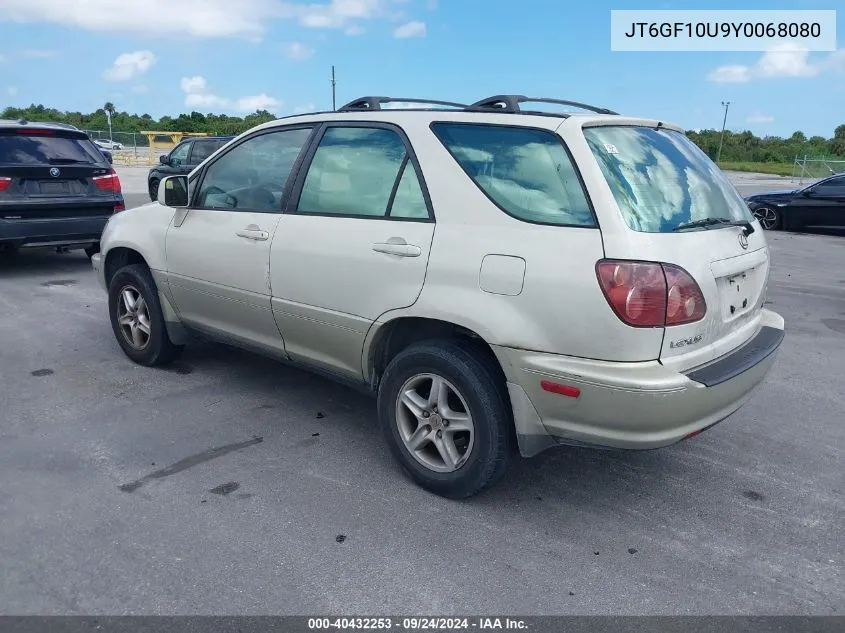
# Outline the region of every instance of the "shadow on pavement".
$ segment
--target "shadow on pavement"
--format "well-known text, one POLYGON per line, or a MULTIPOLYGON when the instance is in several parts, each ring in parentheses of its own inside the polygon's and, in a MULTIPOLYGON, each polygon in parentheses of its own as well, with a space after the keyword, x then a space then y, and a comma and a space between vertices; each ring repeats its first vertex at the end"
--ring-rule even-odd
POLYGON ((75 250, 58 254, 54 248, 24 248, 17 252, 0 251, 0 279, 32 274, 49 274, 59 272, 88 272, 92 271, 90 261, 83 250, 75 250))

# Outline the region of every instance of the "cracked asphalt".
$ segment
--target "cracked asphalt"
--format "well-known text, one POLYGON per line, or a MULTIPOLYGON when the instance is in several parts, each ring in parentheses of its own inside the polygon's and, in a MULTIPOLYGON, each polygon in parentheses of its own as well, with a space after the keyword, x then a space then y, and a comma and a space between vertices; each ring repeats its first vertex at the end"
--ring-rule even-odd
POLYGON ((84 255, 31 252, 0 258, 0 614, 822 614, 845 613, 845 467, 845 390, 845 231, 811 234, 769 234, 773 261, 769 299, 787 321, 787 336, 772 373, 754 399, 736 415, 697 438, 657 452, 608 452, 565 447, 517 464, 505 481, 488 493, 465 502, 446 501, 418 489, 401 474, 381 440, 372 401, 332 382, 226 346, 200 342, 190 345, 180 362, 166 370, 135 367, 120 351, 108 324, 106 302, 84 255))

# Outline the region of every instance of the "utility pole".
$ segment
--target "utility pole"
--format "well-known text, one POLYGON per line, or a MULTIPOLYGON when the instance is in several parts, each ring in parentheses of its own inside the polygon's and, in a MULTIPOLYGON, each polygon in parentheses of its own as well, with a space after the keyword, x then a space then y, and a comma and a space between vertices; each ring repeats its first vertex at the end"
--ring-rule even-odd
POLYGON ((720 142, 718 150, 716 163, 718 164, 720 160, 722 150, 725 131, 726 126, 726 122, 730 101, 722 101, 721 104, 725 110, 724 114, 722 130, 721 131, 720 142))
POLYGON ((336 91, 335 68, 333 64, 332 69, 332 77, 331 81, 332 91, 332 107, 333 111, 336 111, 336 91))

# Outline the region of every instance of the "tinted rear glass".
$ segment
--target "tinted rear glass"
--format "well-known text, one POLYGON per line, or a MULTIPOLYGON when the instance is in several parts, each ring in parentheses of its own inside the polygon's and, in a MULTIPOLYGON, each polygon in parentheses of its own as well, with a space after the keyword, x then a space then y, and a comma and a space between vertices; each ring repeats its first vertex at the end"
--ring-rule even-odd
POLYGON ((724 174, 699 148, 682 133, 670 130, 641 127, 603 126, 584 129, 584 134, 627 224, 632 230, 656 233, 671 232, 680 224, 707 218, 722 218, 733 221, 753 221, 752 217, 744 201, 724 174))
POLYGON ((568 153, 557 135, 548 131, 516 127, 476 124, 436 123, 431 128, 472 180, 506 213, 521 220, 547 224, 575 226, 595 226, 595 219, 580 180, 568 153))
POLYGON ((85 163, 104 162, 105 158, 88 138, 72 137, 58 133, 54 135, 35 135, 21 134, 13 131, 9 133, 0 133, 0 164, 17 165, 85 163))

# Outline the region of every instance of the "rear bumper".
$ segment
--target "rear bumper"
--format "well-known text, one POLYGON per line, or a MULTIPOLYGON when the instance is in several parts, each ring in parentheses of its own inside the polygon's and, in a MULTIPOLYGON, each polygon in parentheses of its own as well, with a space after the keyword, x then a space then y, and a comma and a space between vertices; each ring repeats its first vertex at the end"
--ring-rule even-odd
POLYGON ((97 243, 110 216, 96 216, 94 217, 42 219, 32 220, 0 220, 0 243, 13 244, 17 246, 27 246, 97 243))
POLYGON ((556 444, 579 444, 628 449, 651 449, 670 445, 699 432, 727 418, 749 400, 772 366, 783 338, 784 320, 775 313, 765 310, 762 316, 762 326, 757 335, 741 347, 705 366, 682 373, 665 367, 657 361, 638 363, 619 363, 581 359, 498 347, 493 347, 506 373, 522 455, 530 456, 556 444), (574 387, 581 391, 577 397, 568 397, 543 390, 540 383, 545 380, 574 387))

